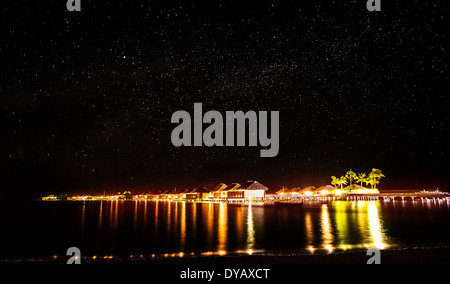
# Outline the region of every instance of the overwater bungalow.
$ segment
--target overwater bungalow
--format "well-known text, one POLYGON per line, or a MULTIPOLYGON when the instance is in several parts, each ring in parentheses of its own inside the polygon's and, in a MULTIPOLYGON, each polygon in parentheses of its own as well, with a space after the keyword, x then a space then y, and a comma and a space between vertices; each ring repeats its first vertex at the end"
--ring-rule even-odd
POLYGON ((308 186, 310 187, 307 187, 299 191, 298 194, 303 195, 310 195, 314 194, 315 191, 316 193, 317 188, 313 186, 308 186))
POLYGON ((177 194, 177 198, 175 199, 182 200, 186 199, 186 195, 189 191, 189 189, 186 189, 182 191, 178 193, 177 194))
POLYGON ((197 199, 197 193, 196 189, 190 189, 192 190, 187 190, 186 194, 185 192, 184 195, 184 199, 188 201, 193 201, 197 199))
POLYGON ((216 200, 226 200, 227 196, 227 191, 225 190, 229 187, 226 184, 222 183, 220 183, 220 184, 216 186, 212 193, 213 193, 213 199, 216 200))
POLYGON ((232 184, 227 186, 227 187, 222 189, 215 193, 214 198, 216 200, 224 201, 228 200, 229 196, 229 193, 232 192, 236 191, 242 186, 238 183, 232 183, 232 184))
POLYGON ((268 189, 269 188, 256 181, 249 181, 237 189, 232 190, 228 191, 228 196, 227 200, 232 201, 244 202, 247 201, 264 201, 265 195, 265 193, 268 189))
POLYGON ((205 187, 201 187, 196 190, 197 195, 197 199, 200 200, 212 200, 214 195, 213 195, 212 191, 205 187))
POLYGON ((282 187, 282 189, 275 192, 276 195, 283 195, 288 194, 289 190, 288 188, 284 187, 282 187))
POLYGON ((314 193, 314 194, 321 195, 328 195, 332 193, 332 192, 335 188, 333 186, 329 185, 325 186, 323 186, 317 189, 314 193))
POLYGON ((295 187, 291 189, 285 194, 292 195, 299 195, 301 193, 302 189, 299 187, 295 187))

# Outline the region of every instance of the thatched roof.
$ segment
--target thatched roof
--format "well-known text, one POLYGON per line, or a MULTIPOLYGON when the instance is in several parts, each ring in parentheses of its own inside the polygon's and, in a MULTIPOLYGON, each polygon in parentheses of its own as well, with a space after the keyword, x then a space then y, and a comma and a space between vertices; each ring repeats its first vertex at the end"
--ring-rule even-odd
POLYGON ((198 192, 197 191, 197 189, 193 188, 195 189, 191 189, 186 192, 186 193, 191 194, 198 192))
POLYGON ((368 189, 365 187, 363 187, 357 184, 352 184, 350 187, 350 185, 344 188, 344 190, 350 191, 351 190, 355 190, 368 189))
POLYGON ((202 187, 195 190, 197 191, 194 192, 199 193, 209 193, 212 191, 210 190, 209 189, 205 187, 202 187))
POLYGON ((288 188, 284 187, 282 189, 275 192, 275 194, 279 195, 280 194, 285 194, 290 190, 288 188))
POLYGON ((299 187, 295 187, 291 189, 286 193, 291 194, 297 193, 301 192, 301 188, 299 187))
POLYGON ((232 183, 232 184, 228 186, 228 187, 223 190, 225 191, 230 191, 239 189, 242 186, 238 183, 232 183))
POLYGON ((222 183, 221 183, 217 185, 213 191, 220 191, 218 192, 223 191, 228 187, 226 184, 222 183))
POLYGON ((299 193, 312 192, 316 191, 317 189, 317 188, 313 186, 308 186, 310 187, 307 187, 299 191, 299 193))
POLYGON ((333 186, 329 185, 325 186, 323 186, 317 189, 316 191, 320 192, 324 191, 328 191, 327 192, 335 189, 333 186))
POLYGON ((267 191, 268 189, 269 188, 256 181, 248 181, 248 182, 244 184, 241 188, 238 189, 243 190, 263 190, 267 191))

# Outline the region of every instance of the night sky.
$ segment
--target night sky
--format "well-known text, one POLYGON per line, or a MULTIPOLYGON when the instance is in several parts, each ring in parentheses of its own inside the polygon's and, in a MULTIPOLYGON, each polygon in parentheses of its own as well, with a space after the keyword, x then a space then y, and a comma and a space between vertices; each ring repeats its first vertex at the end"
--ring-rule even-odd
POLYGON ((277 1, 104 1, 82 0, 82 12, 67 12, 65 1, 11 1, 2 2, 0 21, 0 198, 17 197, 33 198, 52 193, 92 193, 178 189, 245 181, 255 179, 271 188, 318 186, 329 184, 331 175, 343 175, 349 169, 359 172, 370 172, 373 167, 382 169, 387 178, 382 180, 381 189, 437 188, 449 191, 448 126, 450 5, 449 1, 382 1, 382 12, 368 13, 365 1, 277 1), (276 158, 260 158, 260 147, 174 147, 171 142, 171 116, 175 111, 186 110, 192 114, 195 101, 202 103, 204 111, 280 111, 280 152, 276 158))

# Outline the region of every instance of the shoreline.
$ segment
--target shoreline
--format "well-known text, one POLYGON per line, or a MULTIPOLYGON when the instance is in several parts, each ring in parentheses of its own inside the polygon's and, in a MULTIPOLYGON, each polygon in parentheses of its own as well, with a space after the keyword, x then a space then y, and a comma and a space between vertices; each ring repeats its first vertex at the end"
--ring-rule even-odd
MULTIPOLYGON (((165 265, 281 265, 304 264, 366 264, 371 257, 365 250, 358 250, 356 251, 343 251, 327 254, 292 254, 266 253, 260 254, 256 253, 251 255, 245 254, 217 255, 201 255, 177 257, 147 257, 141 258, 137 256, 133 258, 109 257, 82 257, 81 264, 142 264, 165 265)), ((423 247, 401 248, 381 250, 381 264, 450 264, 450 246, 443 247, 423 247)), ((69 257, 65 256, 37 257, 18 257, 11 256, 7 257, 0 257, 0 264, 65 264, 69 257)))

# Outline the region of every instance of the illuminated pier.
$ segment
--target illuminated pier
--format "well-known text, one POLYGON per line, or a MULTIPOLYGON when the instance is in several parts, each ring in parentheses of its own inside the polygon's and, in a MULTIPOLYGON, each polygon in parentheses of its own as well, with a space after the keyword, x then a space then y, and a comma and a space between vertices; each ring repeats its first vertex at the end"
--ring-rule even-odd
POLYGON ((132 193, 111 195, 88 195, 60 196, 52 195, 42 198, 43 201, 136 201, 176 201, 199 202, 211 202, 218 203, 222 202, 231 203, 246 203, 250 202, 257 203, 266 203, 270 204, 277 203, 301 203, 307 201, 335 201, 339 200, 346 201, 378 201, 389 202, 404 201, 402 202, 410 201, 414 202, 417 201, 430 202, 434 201, 445 202, 450 202, 450 194, 445 192, 435 191, 422 191, 406 193, 399 193, 399 192, 371 194, 345 193, 332 194, 328 193, 308 194, 262 194, 258 193, 257 197, 247 198, 243 198, 245 190, 241 190, 239 194, 240 198, 236 198, 237 194, 230 194, 229 198, 224 197, 223 191, 220 195, 214 194, 214 192, 206 193, 202 191, 200 195, 190 196, 187 194, 172 194, 168 193, 158 194, 142 194, 132 195, 132 193))

